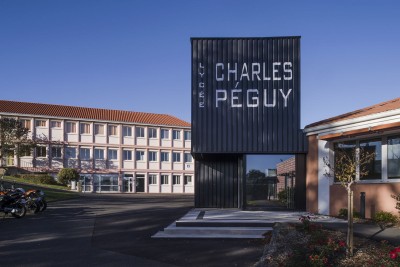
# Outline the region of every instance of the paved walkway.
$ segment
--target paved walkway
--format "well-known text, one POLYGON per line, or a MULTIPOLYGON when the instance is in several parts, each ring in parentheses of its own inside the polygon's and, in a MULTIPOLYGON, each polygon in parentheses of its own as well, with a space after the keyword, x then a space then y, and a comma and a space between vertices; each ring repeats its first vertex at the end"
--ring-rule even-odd
MULTIPOLYGON (((347 220, 332 217, 323 215, 316 215, 305 212, 279 211, 247 211, 231 209, 193 209, 177 221, 182 222, 224 222, 228 225, 233 222, 264 222, 268 223, 285 222, 290 222, 294 223, 299 222, 300 215, 310 216, 313 222, 319 223, 328 228, 347 232, 347 220)), ((377 240, 386 240, 395 245, 400 247, 400 228, 394 227, 383 229, 376 225, 371 223, 354 223, 354 233, 356 235, 377 240)))

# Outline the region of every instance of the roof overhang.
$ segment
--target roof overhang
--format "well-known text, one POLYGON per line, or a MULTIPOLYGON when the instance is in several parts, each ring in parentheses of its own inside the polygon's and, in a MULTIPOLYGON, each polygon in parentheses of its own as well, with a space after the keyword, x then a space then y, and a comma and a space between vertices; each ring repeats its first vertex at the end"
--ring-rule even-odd
POLYGON ((376 133, 379 134, 384 132, 393 130, 400 129, 400 109, 390 110, 392 111, 383 112, 365 116, 326 124, 318 125, 313 127, 309 127, 303 130, 307 136, 313 135, 317 135, 318 139, 323 140, 331 140, 338 139, 346 137, 352 137, 361 135, 372 134, 376 133))

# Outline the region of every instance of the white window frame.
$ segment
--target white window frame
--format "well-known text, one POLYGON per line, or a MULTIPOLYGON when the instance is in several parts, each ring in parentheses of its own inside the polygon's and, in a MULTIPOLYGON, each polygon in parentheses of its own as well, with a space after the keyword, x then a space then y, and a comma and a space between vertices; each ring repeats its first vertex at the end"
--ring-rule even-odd
POLYGON ((184 162, 187 163, 192 163, 193 161, 192 155, 189 153, 184 153, 184 162))
POLYGON ((108 160, 118 160, 118 150, 119 149, 109 148, 107 152, 108 160))
POLYGON ((185 130, 184 133, 184 140, 187 141, 191 141, 191 131, 185 130))
POLYGON ((161 155, 160 156, 161 162, 170 162, 170 152, 161 151, 161 155), (165 154, 167 158, 166 160, 165 158, 165 154))
POLYGON ((161 133, 160 133, 162 141, 163 140, 169 140, 170 138, 170 130, 168 129, 161 129, 161 133))
POLYGON ((172 178, 173 185, 180 185, 181 183, 181 175, 173 175, 172 178))
POLYGON ((103 124, 94 124, 94 133, 95 135, 99 135, 104 136, 105 134, 105 125, 103 124))
POLYGON ((77 127, 76 128, 77 123, 75 122, 66 122, 66 133, 70 133, 73 134, 77 133, 76 129, 77 127))
POLYGON ((157 151, 148 151, 148 161, 151 162, 157 162, 157 151))
POLYGON ((20 120, 22 127, 27 128, 29 130, 31 130, 31 120, 27 119, 20 119, 20 120))
POLYGON ((39 119, 35 120, 35 126, 41 128, 46 128, 47 124, 47 121, 42 119, 39 119))
POLYGON ((157 185, 157 175, 155 174, 150 174, 149 173, 148 178, 149 185, 157 185))
POLYGON ((75 147, 66 147, 65 150, 65 158, 68 159, 76 159, 77 157, 77 148, 75 147), (72 150, 74 150, 74 154, 73 156, 75 157, 70 157, 69 149, 70 150, 74 149, 72 150))
POLYGON ((60 146, 52 146, 51 149, 51 154, 52 158, 57 159, 58 157, 58 159, 62 158, 62 147, 60 146), (55 153, 56 155, 53 154, 55 153))
POLYGON ((108 125, 108 135, 111 136, 118 136, 118 126, 116 125, 108 125))
POLYGON ((126 161, 132 161, 133 159, 133 152, 132 150, 124 149, 123 150, 123 160, 126 161))
POLYGON ((173 140, 180 140, 181 138, 181 131, 179 130, 173 130, 172 136, 173 138, 173 140))
POLYGON ((94 151, 94 159, 97 160, 104 160, 105 158, 104 152, 104 148, 95 148, 94 151))
POLYGON ((169 185, 169 175, 161 175, 161 180, 160 178, 161 185, 169 185))
POLYGON ((179 152, 172 152, 172 161, 175 162, 180 163, 181 161, 181 153, 179 152))
POLYGON ((48 154, 47 151, 47 147, 45 146, 37 146, 36 149, 36 157, 41 158, 46 158, 48 154), (39 153, 39 152, 43 152, 43 150, 45 155, 42 154, 44 153, 39 153))
POLYGON ((52 120, 50 123, 51 127, 51 128, 55 128, 59 129, 63 126, 62 125, 61 121, 52 120))
POLYGON ((140 138, 144 138, 145 136, 145 128, 143 127, 136 127, 136 137, 140 138))
POLYGON ((136 150, 136 154, 135 152, 136 157, 136 161, 145 161, 145 154, 146 154, 144 150, 136 150))
POLYGON ((79 156, 80 160, 91 160, 91 148, 84 147, 80 147, 82 148, 79 148, 79 156), (82 157, 83 154, 86 157, 82 157), (85 153, 81 153, 83 152, 85 151, 85 153), (86 153, 87 152, 89 153, 86 153))
POLYGON ((123 133, 123 137, 132 137, 132 127, 130 126, 123 126, 122 129, 123 133))
POLYGON ((86 135, 90 135, 91 133, 90 127, 90 123, 80 123, 80 134, 86 135))

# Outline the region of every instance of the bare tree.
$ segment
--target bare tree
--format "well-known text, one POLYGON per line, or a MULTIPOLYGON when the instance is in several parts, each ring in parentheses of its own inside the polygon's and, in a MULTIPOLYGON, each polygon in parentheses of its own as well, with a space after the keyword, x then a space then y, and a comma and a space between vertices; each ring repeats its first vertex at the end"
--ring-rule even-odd
POLYGON ((328 177, 334 176, 335 180, 339 182, 346 189, 348 198, 348 216, 347 239, 346 241, 348 249, 348 255, 353 256, 353 190, 352 186, 356 183, 359 178, 366 176, 369 172, 368 168, 370 163, 375 157, 375 152, 369 152, 362 148, 353 147, 344 149, 337 146, 334 152, 335 153, 334 160, 330 161, 328 157, 323 158, 324 163, 329 170, 324 174, 328 177))

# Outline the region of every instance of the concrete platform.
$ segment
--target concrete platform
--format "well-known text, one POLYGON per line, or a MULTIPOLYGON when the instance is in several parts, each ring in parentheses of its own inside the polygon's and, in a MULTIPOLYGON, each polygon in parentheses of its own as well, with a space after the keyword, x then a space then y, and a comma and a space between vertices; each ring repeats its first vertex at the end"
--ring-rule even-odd
MULTIPOLYGON (((250 239, 264 238, 264 234, 272 230, 273 225, 278 222, 298 222, 301 215, 310 215, 305 212, 279 211, 247 211, 232 209, 227 210, 219 209, 193 209, 184 216, 173 223, 163 230, 152 236, 152 238, 243 238, 250 239)), ((313 221, 326 222, 338 222, 337 219, 326 216, 317 216, 313 215, 313 221)))

